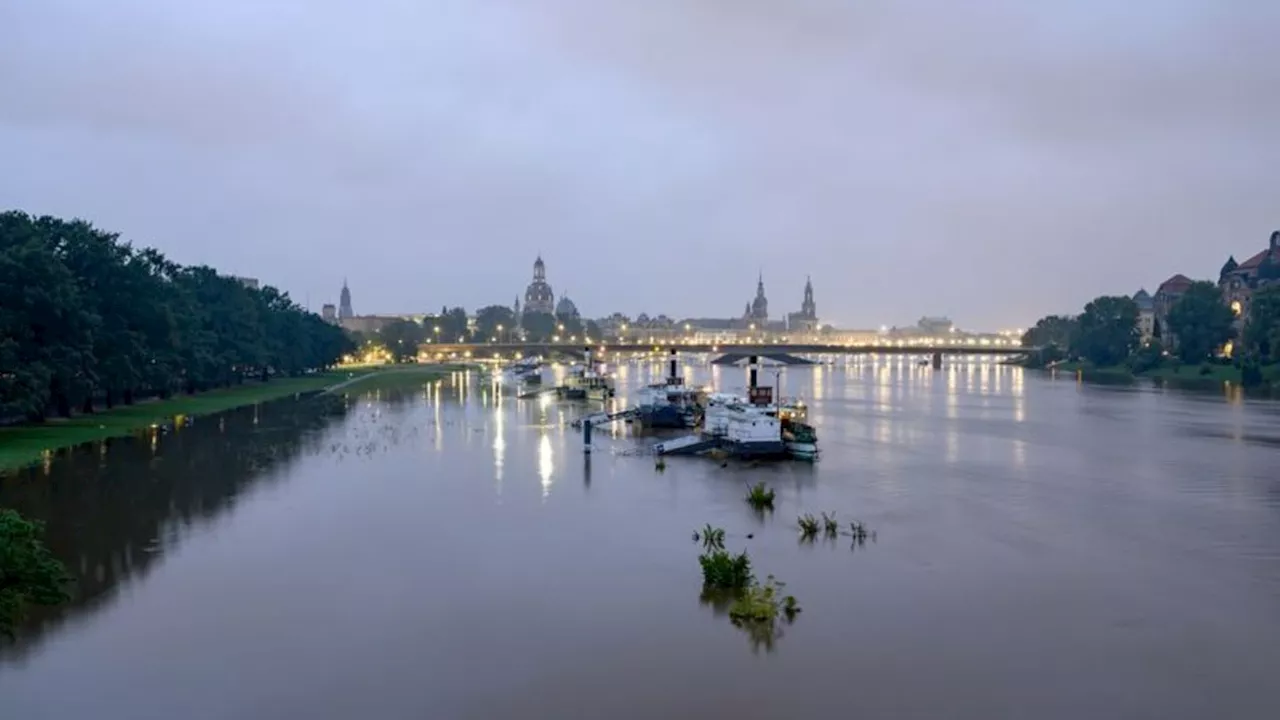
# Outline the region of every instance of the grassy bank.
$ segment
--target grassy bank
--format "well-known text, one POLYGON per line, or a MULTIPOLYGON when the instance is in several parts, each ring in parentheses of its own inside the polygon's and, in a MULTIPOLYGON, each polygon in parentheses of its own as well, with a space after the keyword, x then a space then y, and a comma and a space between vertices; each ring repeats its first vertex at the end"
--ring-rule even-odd
POLYGON ((111 437, 126 436, 151 425, 171 422, 178 415, 201 416, 300 394, 319 391, 345 383, 342 389, 361 390, 420 385, 455 370, 457 366, 408 365, 404 366, 365 366, 293 378, 278 378, 265 383, 250 382, 234 387, 146 402, 66 419, 56 419, 43 423, 0 427, 0 470, 22 467, 39 461, 44 452, 111 437))
POLYGON ((1101 367, 1085 362, 1074 361, 1061 363, 1051 367, 1049 371, 1073 376, 1079 374, 1085 379, 1108 381, 1131 380, 1136 377, 1126 366, 1109 366, 1101 367))
MULTIPOLYGON (((1198 365, 1181 365, 1169 363, 1135 374, 1126 366, 1098 367, 1086 362, 1065 362, 1052 367, 1050 371, 1072 375, 1079 373, 1086 380, 1121 380, 1143 378, 1180 383, 1199 384, 1219 384, 1228 382, 1239 385, 1242 381, 1241 370, 1233 365, 1212 364, 1198 365)), ((1280 385, 1280 363, 1262 367, 1263 385, 1280 385)))

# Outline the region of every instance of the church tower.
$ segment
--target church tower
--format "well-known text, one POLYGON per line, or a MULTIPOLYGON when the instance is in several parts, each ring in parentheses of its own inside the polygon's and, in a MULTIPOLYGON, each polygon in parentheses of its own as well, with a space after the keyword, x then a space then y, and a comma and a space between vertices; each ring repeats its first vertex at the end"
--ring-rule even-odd
POLYGON ((801 307, 801 314, 808 318, 817 319, 816 309, 816 305, 814 300, 811 279, 807 276, 804 291, 804 295, 801 307))
POLYGON ((750 306, 750 319, 755 322, 762 323, 767 322, 768 316, 768 303, 763 283, 762 271, 758 278, 757 288, 755 297, 750 306))
POLYGON ((355 317, 352 306, 351 294, 345 278, 344 279, 343 286, 340 293, 340 300, 338 312, 338 316, 339 320, 343 320, 355 317))

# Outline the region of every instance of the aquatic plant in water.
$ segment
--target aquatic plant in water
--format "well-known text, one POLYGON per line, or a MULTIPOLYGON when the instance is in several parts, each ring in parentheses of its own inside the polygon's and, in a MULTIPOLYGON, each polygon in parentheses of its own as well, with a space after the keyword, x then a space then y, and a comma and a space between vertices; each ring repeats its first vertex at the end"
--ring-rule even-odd
POLYGON ((773 509, 773 504, 775 497, 775 491, 767 486, 763 481, 749 487, 749 491, 746 497, 746 501, 756 510, 773 509))
POLYGON ((749 557, 745 551, 736 555, 721 549, 702 554, 699 559, 703 574, 704 585, 711 588, 736 590, 746 588, 752 584, 753 579, 749 557))
POLYGON ((725 531, 721 528, 717 528, 708 524, 700 531, 694 531, 693 538, 695 542, 701 540, 704 550, 710 551, 717 550, 722 550, 724 547, 725 531))
POLYGON ((821 513, 824 532, 827 537, 835 537, 839 531, 839 527, 834 512, 830 513, 823 512, 821 513))
POLYGON ((789 621, 801 611, 794 596, 780 596, 781 589, 785 587, 785 583, 776 580, 773 575, 769 575, 764 584, 753 583, 745 589, 729 609, 730 618, 737 623, 771 623, 780 615, 785 615, 789 621))
POLYGON ((802 539, 809 539, 816 535, 819 529, 819 522, 811 513, 806 513, 799 516, 797 521, 802 539))

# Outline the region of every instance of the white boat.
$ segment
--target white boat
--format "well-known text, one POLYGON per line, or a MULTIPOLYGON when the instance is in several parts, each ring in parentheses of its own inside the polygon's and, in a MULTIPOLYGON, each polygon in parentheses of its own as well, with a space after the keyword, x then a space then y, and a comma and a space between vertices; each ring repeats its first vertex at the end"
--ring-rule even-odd
POLYGON ((771 400, 772 388, 758 387, 750 398, 731 393, 714 393, 709 395, 703 423, 703 434, 721 437, 731 441, 747 443, 739 447, 742 455, 755 456, 786 454, 805 459, 816 457, 818 451, 816 431, 804 421, 807 415, 807 406, 801 401, 794 399, 784 399, 775 404, 771 400))
POLYGON ((787 454, 782 435, 782 424, 775 412, 770 412, 768 406, 752 403, 748 398, 726 393, 716 393, 709 396, 703 419, 703 434, 722 439, 724 448, 737 457, 775 457, 787 454))

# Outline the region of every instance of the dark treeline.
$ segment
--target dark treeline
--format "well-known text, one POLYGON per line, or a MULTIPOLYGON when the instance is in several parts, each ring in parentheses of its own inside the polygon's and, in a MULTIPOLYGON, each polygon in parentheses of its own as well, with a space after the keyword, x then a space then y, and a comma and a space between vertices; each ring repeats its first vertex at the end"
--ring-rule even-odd
POLYGON ((73 411, 93 412, 95 405, 129 404, 142 397, 189 393, 234 384, 250 377, 265 380, 276 374, 296 374, 333 365, 352 346, 342 330, 309 313, 272 287, 253 289, 206 266, 182 267, 153 249, 138 249, 87 222, 0 212, 0 418, 24 418, 38 422, 51 415, 69 416, 73 411))

